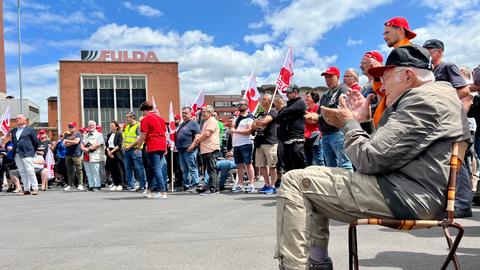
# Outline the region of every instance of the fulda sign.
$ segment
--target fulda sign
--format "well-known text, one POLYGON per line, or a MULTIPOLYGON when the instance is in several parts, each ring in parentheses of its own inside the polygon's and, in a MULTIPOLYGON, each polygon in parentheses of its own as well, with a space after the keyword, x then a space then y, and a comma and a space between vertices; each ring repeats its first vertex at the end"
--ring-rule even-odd
POLYGON ((100 61, 123 62, 159 62, 155 52, 151 51, 146 52, 138 51, 109 51, 105 50, 99 51, 93 51, 81 50, 81 61, 100 61))

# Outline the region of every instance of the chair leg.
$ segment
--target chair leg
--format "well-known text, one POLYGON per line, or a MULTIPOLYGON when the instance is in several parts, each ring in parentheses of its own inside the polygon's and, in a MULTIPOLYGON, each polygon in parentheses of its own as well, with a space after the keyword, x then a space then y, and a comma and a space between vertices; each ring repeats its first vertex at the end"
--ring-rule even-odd
POLYGON ((352 270, 359 270, 358 257, 357 234, 356 227, 356 222, 352 222, 349 227, 349 269, 352 270))
POLYGON ((464 229, 461 225, 456 223, 451 223, 453 224, 444 225, 443 228, 444 232, 449 248, 449 252, 447 256, 441 269, 443 270, 446 269, 451 260, 452 261, 453 261, 454 268, 457 270, 461 269, 460 266, 458 258, 456 254, 456 251, 462 238, 464 233, 464 229), (452 241, 451 236, 449 230, 450 227, 456 228, 458 231, 458 233, 453 242, 452 244, 452 241))

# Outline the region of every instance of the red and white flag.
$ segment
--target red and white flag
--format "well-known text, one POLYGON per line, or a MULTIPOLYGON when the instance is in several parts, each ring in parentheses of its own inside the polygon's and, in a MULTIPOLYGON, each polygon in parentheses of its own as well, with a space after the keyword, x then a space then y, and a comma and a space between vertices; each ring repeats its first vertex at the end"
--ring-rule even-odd
POLYGON ((248 101, 248 105, 249 109, 252 114, 256 114, 255 113, 258 107, 260 99, 260 94, 257 88, 256 83, 256 77, 253 70, 252 71, 243 99, 249 100, 248 101))
POLYGON ((202 106, 204 104, 205 98, 204 89, 201 89, 196 98, 192 104, 191 107, 194 113, 198 111, 202 106))
POLYGON ((293 65, 293 51, 291 47, 289 47, 288 52, 284 61, 284 63, 281 69, 277 80, 276 87, 281 96, 285 99, 287 99, 286 93, 285 90, 290 86, 291 80, 294 74, 293 65))
POLYGON ((154 96, 152 96, 152 101, 153 109, 155 113, 159 114, 159 111, 158 111, 154 96))
POLYGON ((0 131, 5 135, 9 132, 10 128, 10 111, 8 106, 5 112, 2 116, 0 122, 0 131))
POLYGON ((174 115, 173 107, 172 102, 170 102, 169 109, 169 137, 170 148, 173 150, 175 146, 175 133, 176 129, 174 115))
POLYGON ((47 179, 52 179, 55 177, 54 172, 54 168, 55 162, 52 150, 49 147, 48 149, 45 162, 46 162, 46 167, 48 171, 47 179))

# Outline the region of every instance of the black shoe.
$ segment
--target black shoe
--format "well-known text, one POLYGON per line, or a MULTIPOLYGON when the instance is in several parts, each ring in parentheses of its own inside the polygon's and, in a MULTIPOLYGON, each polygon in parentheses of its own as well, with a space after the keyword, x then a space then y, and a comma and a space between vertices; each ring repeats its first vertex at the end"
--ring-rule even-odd
POLYGON ((183 189, 183 191, 189 191, 190 189, 190 187, 184 186, 183 189))
POLYGON ((196 192, 201 193, 203 193, 207 191, 208 189, 208 187, 206 186, 199 186, 196 188, 196 192))
POLYGON ((332 261, 330 257, 329 256, 326 260, 320 263, 315 263, 309 260, 309 270, 333 270, 333 265, 332 261))
POLYGON ((15 189, 13 187, 9 187, 6 191, 8 193, 12 193, 15 189))
POLYGON ((472 211, 471 207, 466 209, 455 208, 454 213, 454 217, 457 218, 461 218, 472 217, 472 211))

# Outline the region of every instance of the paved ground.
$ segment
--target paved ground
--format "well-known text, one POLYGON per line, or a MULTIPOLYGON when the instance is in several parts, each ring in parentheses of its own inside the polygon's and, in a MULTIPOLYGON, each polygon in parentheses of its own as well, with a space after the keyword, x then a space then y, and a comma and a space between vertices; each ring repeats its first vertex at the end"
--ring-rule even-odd
MULTIPOLYGON (((229 192, 205 197, 182 192, 170 194, 168 200, 154 200, 143 198, 140 194, 131 192, 66 192, 55 190, 41 193, 37 196, 16 196, 1 192, 0 197, 0 269, 210 269, 277 269, 273 254, 275 239, 275 197, 253 194, 233 194, 229 192)), ((438 269, 444 256, 446 243, 438 229, 417 231, 411 233, 393 232, 384 228, 370 226, 359 228, 359 244, 362 269, 438 269)), ((459 249, 459 255, 463 269, 480 269, 480 208, 475 208, 474 218, 459 220, 466 228, 466 234, 459 249)), ((336 269, 348 269, 347 228, 345 224, 331 222, 331 253, 336 269)))

